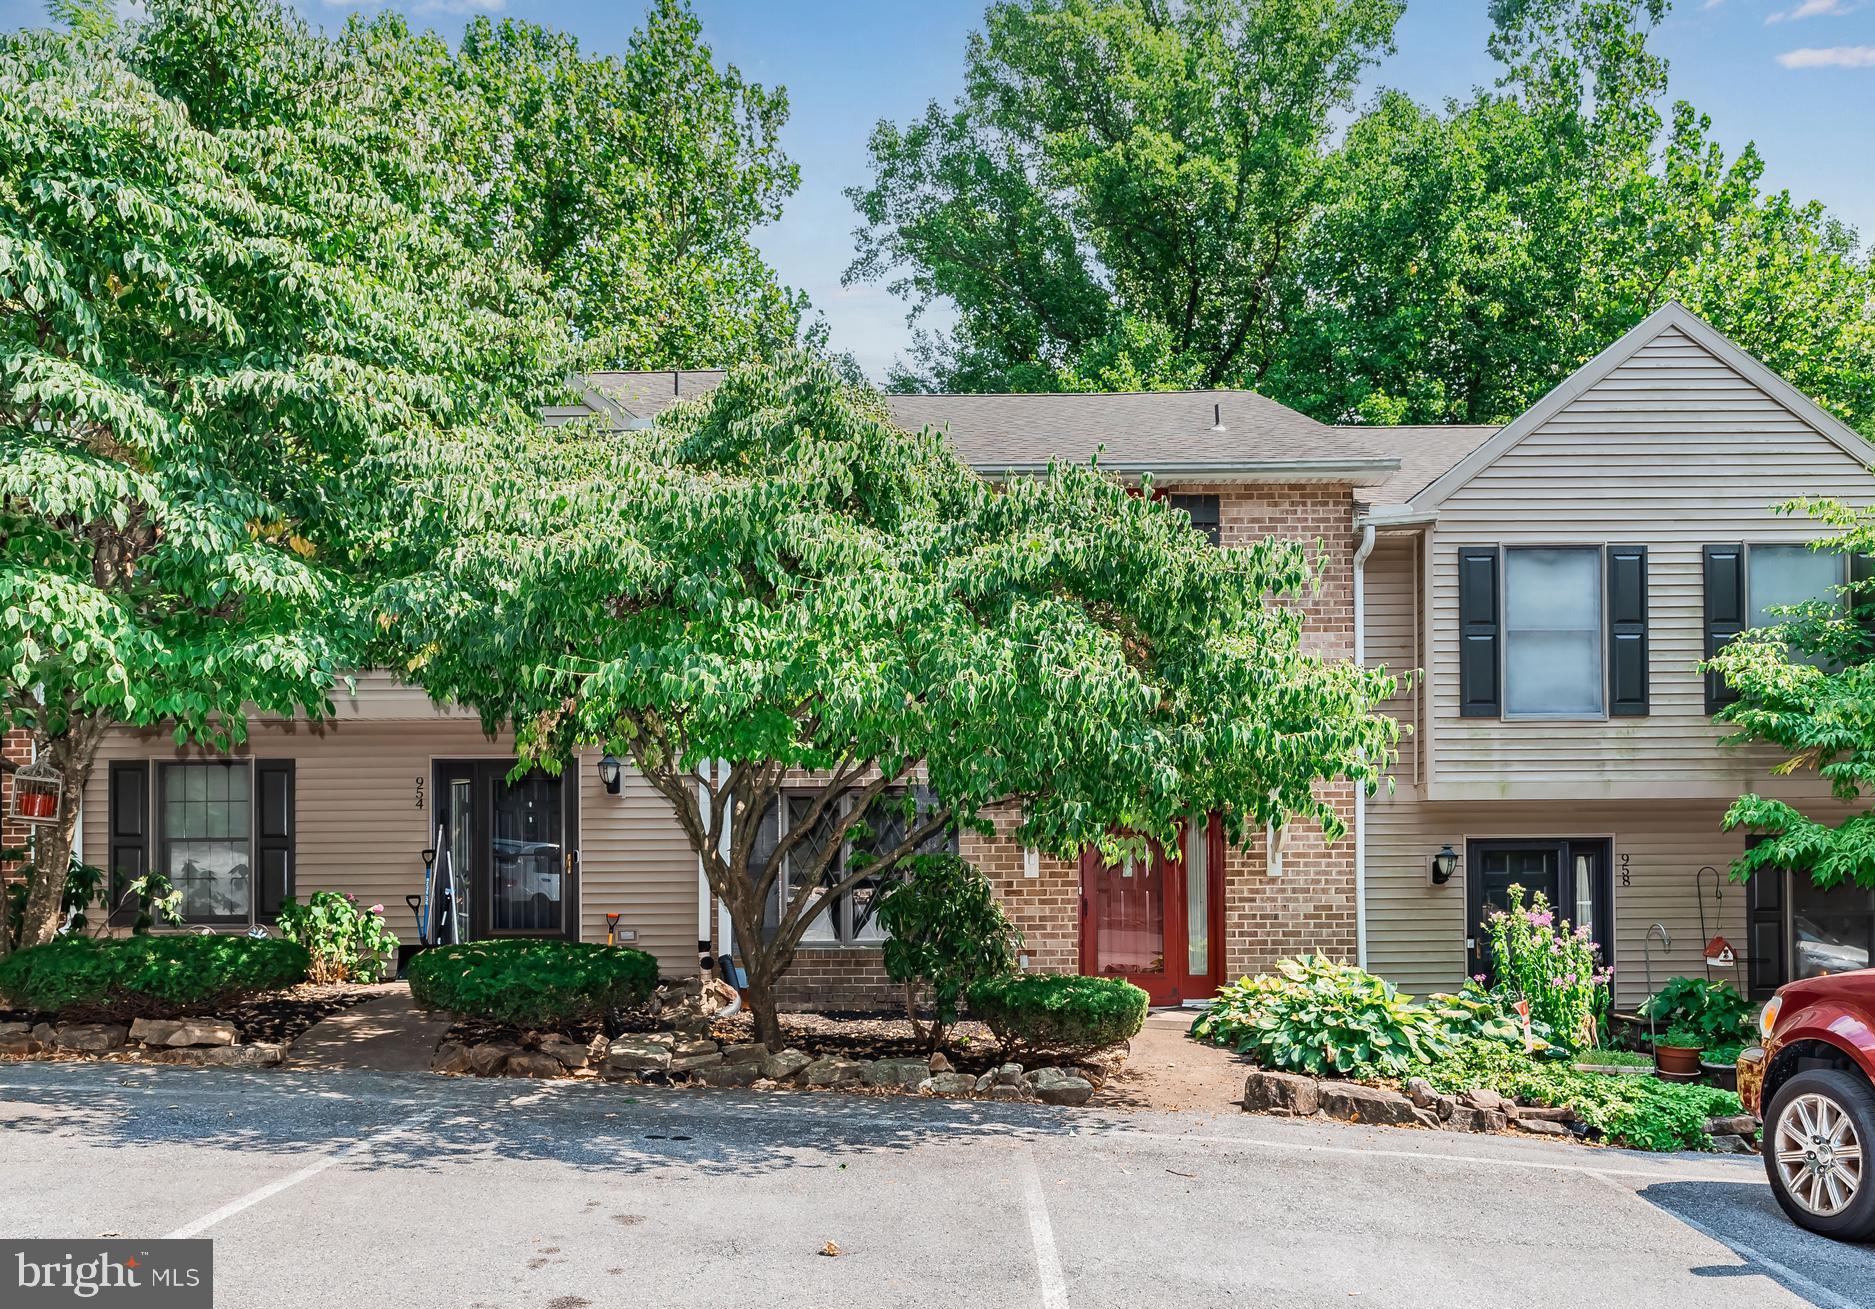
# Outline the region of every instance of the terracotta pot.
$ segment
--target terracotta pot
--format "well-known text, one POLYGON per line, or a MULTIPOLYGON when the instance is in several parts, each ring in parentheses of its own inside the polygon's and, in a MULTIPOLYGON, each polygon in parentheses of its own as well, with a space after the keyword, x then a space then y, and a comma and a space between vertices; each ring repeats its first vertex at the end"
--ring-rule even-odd
POLYGON ((1697 1077, 1701 1072, 1700 1061, 1701 1048, 1656 1044, 1654 1051, 1656 1066, 1663 1074, 1697 1077))

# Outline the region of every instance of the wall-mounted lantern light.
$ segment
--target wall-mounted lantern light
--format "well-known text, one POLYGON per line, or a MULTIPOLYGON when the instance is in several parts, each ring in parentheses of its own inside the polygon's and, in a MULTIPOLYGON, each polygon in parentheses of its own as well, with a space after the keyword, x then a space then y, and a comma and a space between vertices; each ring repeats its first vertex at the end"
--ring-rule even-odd
POLYGON ((1434 885, 1443 885, 1451 879, 1458 867, 1458 857, 1451 844, 1447 843, 1435 854, 1431 857, 1431 879, 1434 885))
POLYGON ((621 764, 618 758, 609 753, 597 763, 597 774, 607 794, 619 795, 621 788, 621 764))

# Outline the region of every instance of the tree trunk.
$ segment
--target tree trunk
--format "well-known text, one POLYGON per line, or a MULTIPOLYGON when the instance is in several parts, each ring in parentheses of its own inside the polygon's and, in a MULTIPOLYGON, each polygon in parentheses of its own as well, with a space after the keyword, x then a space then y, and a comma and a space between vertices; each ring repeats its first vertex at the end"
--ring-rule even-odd
POLYGON ((772 980, 767 975, 766 968, 751 966, 748 975, 747 998, 756 1037, 771 1053, 779 1052, 785 1044, 779 1022, 772 980))
POLYGON ((88 721, 75 724, 68 733, 51 739, 36 738, 37 754, 59 770, 62 776, 60 817, 56 823, 35 825, 32 861, 35 873, 23 915, 19 943, 21 949, 53 941, 64 921, 62 905, 76 832, 79 803, 90 777, 101 729, 88 721))

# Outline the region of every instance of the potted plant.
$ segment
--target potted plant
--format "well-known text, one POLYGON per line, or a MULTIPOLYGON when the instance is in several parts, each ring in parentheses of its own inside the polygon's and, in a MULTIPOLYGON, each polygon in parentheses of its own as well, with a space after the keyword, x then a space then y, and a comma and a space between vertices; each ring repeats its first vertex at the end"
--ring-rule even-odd
POLYGON ((1700 1054, 1705 1042, 1697 1030, 1685 1024, 1677 1024, 1655 1039, 1654 1048, 1656 1070, 1662 1075, 1679 1080, 1692 1080, 1700 1075, 1700 1054))
POLYGON ((1743 1049, 1742 1042, 1732 1042, 1705 1050, 1701 1057, 1701 1069, 1705 1076, 1720 1089, 1737 1091, 1737 1060, 1743 1049))

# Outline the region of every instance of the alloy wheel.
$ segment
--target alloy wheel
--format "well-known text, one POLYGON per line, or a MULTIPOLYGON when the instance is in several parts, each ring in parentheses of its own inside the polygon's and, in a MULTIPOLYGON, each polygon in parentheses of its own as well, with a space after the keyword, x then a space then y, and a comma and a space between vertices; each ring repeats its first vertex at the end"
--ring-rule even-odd
POLYGON ((1777 1171, 1787 1193, 1801 1208, 1820 1217, 1832 1217, 1848 1206, 1860 1191, 1864 1176, 1863 1145, 1845 1108, 1825 1095, 1810 1093, 1798 1096, 1786 1106, 1777 1124, 1772 1144, 1777 1171))

